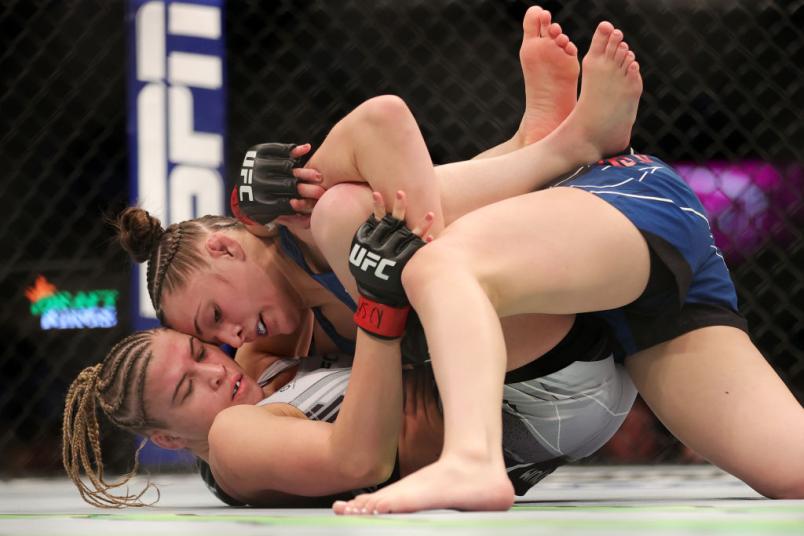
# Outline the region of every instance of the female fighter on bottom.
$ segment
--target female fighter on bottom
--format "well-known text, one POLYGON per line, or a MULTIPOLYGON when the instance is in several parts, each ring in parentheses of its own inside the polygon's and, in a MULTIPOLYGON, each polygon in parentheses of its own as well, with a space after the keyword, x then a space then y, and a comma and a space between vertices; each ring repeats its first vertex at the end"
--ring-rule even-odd
MULTIPOLYGON (((186 448, 212 467, 202 473, 212 491, 227 504, 265 506, 328 506, 336 496, 348 497, 397 479, 434 461, 441 449, 441 411, 431 376, 424 366, 405 371, 402 378, 400 355, 389 343, 373 355, 363 352, 353 358, 337 354, 299 359, 276 359, 254 379, 217 347, 165 328, 133 334, 116 345, 101 364, 85 369, 69 389, 64 415, 64 463, 85 501, 100 507, 140 506, 147 488, 135 493, 116 493, 136 472, 137 468, 116 483, 104 480, 96 405, 119 427, 146 436, 162 448, 186 448), (82 470, 90 482, 83 482, 82 470)), ((505 433, 502 445, 511 482, 520 495, 560 465, 592 454, 614 434, 630 409, 636 391, 623 368, 615 364, 608 347, 607 331, 587 320, 578 322, 560 344, 524 367, 508 372, 502 409, 505 433)))

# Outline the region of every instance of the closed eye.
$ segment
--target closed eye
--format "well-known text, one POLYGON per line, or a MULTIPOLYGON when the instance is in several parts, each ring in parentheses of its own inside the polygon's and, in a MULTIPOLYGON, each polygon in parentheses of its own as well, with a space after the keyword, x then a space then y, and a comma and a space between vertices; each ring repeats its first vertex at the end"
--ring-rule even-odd
MULTIPOLYGON (((202 342, 199 346, 198 352, 194 354, 194 359, 196 362, 200 362, 204 360, 207 356, 207 350, 205 345, 202 342)), ((189 398, 193 391, 193 382, 192 378, 189 378, 188 383, 188 387, 186 392, 181 401, 181 403, 185 402, 189 398)), ((190 342, 191 349, 194 350, 194 338, 191 337, 190 342)))

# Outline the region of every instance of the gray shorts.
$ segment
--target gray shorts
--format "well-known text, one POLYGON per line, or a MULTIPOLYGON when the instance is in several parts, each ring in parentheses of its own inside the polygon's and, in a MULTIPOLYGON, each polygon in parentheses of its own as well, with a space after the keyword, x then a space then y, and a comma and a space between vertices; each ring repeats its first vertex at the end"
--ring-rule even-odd
POLYGON ((577 361, 558 371, 543 377, 505 385, 503 396, 503 449, 508 471, 517 493, 521 494, 560 465, 591 455, 605 444, 621 426, 635 399, 637 391, 624 367, 610 357, 597 361, 577 361))

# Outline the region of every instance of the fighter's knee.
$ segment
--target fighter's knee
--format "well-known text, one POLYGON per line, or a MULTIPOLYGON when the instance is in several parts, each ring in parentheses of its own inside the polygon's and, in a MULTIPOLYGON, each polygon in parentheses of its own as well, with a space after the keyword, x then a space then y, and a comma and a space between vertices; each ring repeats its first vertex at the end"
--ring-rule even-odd
POLYGON ((774 499, 804 499, 804 472, 799 472, 799 474, 792 474, 778 475, 778 478, 768 479, 768 481, 753 485, 754 489, 766 497, 774 499))
POLYGON ((381 95, 370 99, 364 102, 361 106, 362 118, 367 126, 384 129, 388 127, 400 128, 409 123, 416 123, 409 108, 403 99, 394 95, 381 95))
POLYGON ((327 243, 345 228, 351 228, 358 224, 363 217, 358 215, 366 214, 370 210, 371 204, 370 192, 363 184, 347 183, 339 183, 329 188, 317 202, 311 215, 311 231, 318 242, 327 243))
POLYGON ((364 185, 355 183, 339 183, 327 189, 317 202, 311 216, 313 220, 319 219, 324 220, 333 218, 337 218, 340 214, 348 213, 352 210, 358 211, 362 214, 371 208, 371 200, 370 195, 364 185))
POLYGON ((470 263, 466 262, 462 251, 456 249, 447 241, 439 239, 427 245, 418 251, 407 264, 402 274, 402 282, 411 303, 415 304, 421 294, 428 293, 428 288, 434 285, 443 285, 445 281, 452 280, 469 272, 470 263))
POLYGON ((430 246, 426 246, 421 249, 409 260, 402 273, 401 278, 402 283, 409 298, 420 292, 421 286, 426 283, 428 279, 427 275, 431 268, 428 262, 430 246))

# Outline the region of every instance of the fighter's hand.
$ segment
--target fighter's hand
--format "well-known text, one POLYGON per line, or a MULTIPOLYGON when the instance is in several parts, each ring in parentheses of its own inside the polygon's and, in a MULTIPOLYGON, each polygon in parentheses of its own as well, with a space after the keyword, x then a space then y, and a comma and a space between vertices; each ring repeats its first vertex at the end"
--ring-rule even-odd
POLYGON ((309 226, 309 215, 318 199, 322 196, 325 190, 320 184, 322 177, 317 170, 307 167, 298 167, 298 159, 310 152, 311 148, 310 144, 299 145, 276 143, 264 143, 249 148, 243 161, 238 179, 232 192, 230 203, 233 214, 257 235, 260 227, 282 218, 288 223, 300 224, 309 226))
POLYGON ((357 284, 360 297, 354 317, 356 324, 365 331, 379 338, 394 339, 402 336, 410 307, 401 280, 402 271, 409 260, 425 243, 421 236, 431 239, 428 234, 434 218, 433 213, 429 213, 411 230, 405 225, 406 195, 400 190, 396 195, 392 213, 387 215, 382 196, 374 192, 374 213, 358 229, 353 239, 349 256, 349 268, 357 284))

